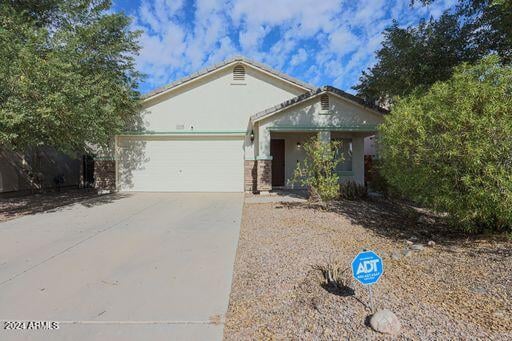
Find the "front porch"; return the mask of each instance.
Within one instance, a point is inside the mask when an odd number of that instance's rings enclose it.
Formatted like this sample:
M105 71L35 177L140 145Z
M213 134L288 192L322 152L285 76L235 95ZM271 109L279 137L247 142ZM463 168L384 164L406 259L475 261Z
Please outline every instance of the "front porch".
M294 183L292 179L297 163L302 162L306 156L303 146L306 141L316 136L322 141L328 142L332 140L341 141L340 152L343 160L338 166L336 170L340 178L340 182L353 181L364 186L364 138L375 133L373 132L360 132L346 131L341 128L330 130L317 128L315 129L293 130L270 129L267 141L259 141L259 145L268 147L268 154L263 153L265 149L260 148L260 155L257 159L256 179L255 183L257 191L261 193L266 193L272 190L291 189L303 189L300 184Z
M340 177L340 182L349 181L364 185L364 138L376 134L379 126L383 121L383 110L357 100L352 96L338 89L328 87L302 95L251 116L246 143L245 155L246 179L246 191L267 193L273 189L296 189L300 187L297 183L293 183L292 179L297 163L303 161L306 156L302 146L308 139L317 136L320 141L329 142L333 140L340 140L342 145L340 152L343 156L343 160L336 169Z

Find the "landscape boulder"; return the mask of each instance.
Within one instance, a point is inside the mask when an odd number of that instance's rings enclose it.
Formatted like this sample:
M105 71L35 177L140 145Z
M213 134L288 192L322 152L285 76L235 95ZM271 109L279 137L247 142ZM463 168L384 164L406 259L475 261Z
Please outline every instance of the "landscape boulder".
M401 329L401 325L399 320L394 313L387 309L377 311L371 318L370 321L370 326L376 331L381 333L393 335L397 335Z

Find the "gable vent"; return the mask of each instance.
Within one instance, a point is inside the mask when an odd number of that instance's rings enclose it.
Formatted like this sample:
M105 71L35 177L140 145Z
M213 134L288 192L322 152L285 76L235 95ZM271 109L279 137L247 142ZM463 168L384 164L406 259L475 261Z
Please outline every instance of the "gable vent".
M326 111L329 110L329 96L326 94L323 95L322 94L320 99L321 105L321 109Z
M245 81L245 69L242 65L238 65L234 67L233 72L233 80L236 81Z

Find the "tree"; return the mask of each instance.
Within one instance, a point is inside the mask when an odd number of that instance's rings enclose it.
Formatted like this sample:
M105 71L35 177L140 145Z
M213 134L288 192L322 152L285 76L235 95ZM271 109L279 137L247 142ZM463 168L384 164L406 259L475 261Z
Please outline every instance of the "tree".
M465 61L475 62L480 56L479 52L473 48L470 37L471 33L467 27L460 27L457 15L444 13L438 20L421 21L419 25L401 28L395 20L390 27L385 29L382 47L377 53L377 63L371 68L363 72L358 84L353 87L360 96L372 102L388 102L396 96L404 96L419 90L425 91L435 82L439 80L447 80L451 75L454 67Z
M382 173L390 185L406 196L425 206L441 212L447 212L453 223L459 224L469 229L499 229L512 228L512 67L503 65L497 56L491 56L474 65L464 64L456 68L453 76L447 81L435 83L426 93L416 93L398 100L393 108L392 114L387 116L381 128L381 139Z
M306 186L310 192L311 197L315 199L319 199L324 202L331 201L339 196L339 177L336 171L336 166L343 161L343 156L339 152L340 142L336 141L324 142L315 137L305 142L303 148L306 155L305 159L297 164L291 182Z
M458 5L456 10L462 21L472 32L473 39L477 47L482 53L486 54L490 52L497 53L501 58L504 63L512 63L512 1L508 0L459 0ZM424 5L429 5L437 0L419 0Z
M458 5L446 12L437 20L422 21L416 26L401 28L395 22L384 31L384 40L381 48L376 54L378 63L362 73L358 84L353 87L360 96L370 101L390 104L395 96L404 96L416 91L426 91L434 82L447 80L453 73L454 67L464 62L472 63L489 54L498 54L504 64L512 64L512 0L459 0ZM428 5L437 0L417 0L424 5Z
M135 70L134 55L140 50L136 39L140 33L129 31L130 20L125 14L108 12L112 3L107 0L54 0L32 1L11 0L0 4L0 109L0 144L9 149L22 151L29 147L47 145L68 153L90 150L92 146L108 148L113 135L118 133L128 125L138 125L137 116L139 94L136 89L141 75Z

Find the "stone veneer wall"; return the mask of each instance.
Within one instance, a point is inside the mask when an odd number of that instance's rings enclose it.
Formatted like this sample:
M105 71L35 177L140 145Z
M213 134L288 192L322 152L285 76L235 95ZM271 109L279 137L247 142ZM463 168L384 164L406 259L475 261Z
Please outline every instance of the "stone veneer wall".
M94 187L99 190L103 190L114 191L116 188L116 160L94 160L94 177L95 181L94 183Z
M272 188L272 160L257 160L257 190L261 192L262 191L270 191Z
M245 160L244 163L244 190L247 192L256 192L257 190L257 161L251 160Z

